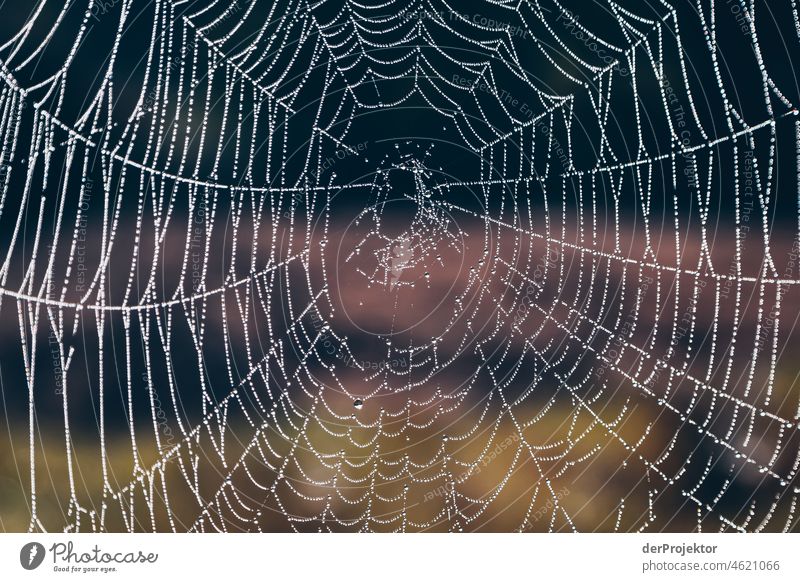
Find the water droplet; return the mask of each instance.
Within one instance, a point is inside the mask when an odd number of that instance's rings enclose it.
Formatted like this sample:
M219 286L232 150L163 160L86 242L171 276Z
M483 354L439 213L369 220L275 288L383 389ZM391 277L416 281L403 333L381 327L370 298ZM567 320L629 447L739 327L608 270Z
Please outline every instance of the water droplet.
M358 410L361 410L363 407L363 401L360 399L355 399L353 403L354 408Z

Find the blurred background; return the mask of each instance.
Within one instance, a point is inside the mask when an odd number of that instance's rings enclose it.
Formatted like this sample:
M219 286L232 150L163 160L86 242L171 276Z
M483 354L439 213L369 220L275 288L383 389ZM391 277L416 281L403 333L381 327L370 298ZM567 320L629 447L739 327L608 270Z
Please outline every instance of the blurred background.
M794 67L800 26L793 2L632 2L528 0L519 3L422 1L351 2L120 0L40 1L0 5L2 188L0 204L0 530L10 531L797 531L800 453L797 331L800 233L800 93Z

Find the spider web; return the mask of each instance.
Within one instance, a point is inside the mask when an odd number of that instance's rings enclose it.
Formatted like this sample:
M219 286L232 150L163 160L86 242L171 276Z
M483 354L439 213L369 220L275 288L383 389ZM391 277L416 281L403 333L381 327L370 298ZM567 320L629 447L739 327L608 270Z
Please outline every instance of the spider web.
M39 0L25 15L5 6L0 50L2 161L0 304L3 403L17 506L1 515L5 527L42 531L540 531L796 531L800 446L796 351L800 232L800 98L791 60L800 40L797 2L568 2L320 1Z

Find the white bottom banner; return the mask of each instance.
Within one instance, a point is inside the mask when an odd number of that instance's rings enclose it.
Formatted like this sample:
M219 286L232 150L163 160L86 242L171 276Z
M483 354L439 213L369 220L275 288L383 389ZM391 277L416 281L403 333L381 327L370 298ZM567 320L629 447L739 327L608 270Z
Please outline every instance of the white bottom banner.
M800 580L798 565L798 537L791 534L391 534L360 535L356 534L205 534L201 535L139 534L6 534L0 535L0 579L5 580L168 580L181 577L185 580L240 580L252 574L263 578L336 581L415 580L493 580L557 576L574 580L757 580L761 581Z

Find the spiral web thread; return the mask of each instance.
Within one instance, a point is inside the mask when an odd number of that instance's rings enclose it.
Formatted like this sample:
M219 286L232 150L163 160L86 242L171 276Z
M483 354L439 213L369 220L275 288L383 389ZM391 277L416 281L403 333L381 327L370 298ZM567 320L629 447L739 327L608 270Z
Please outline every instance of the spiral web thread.
M516 531L669 529L678 515L700 530L794 530L797 526L800 406L789 354L797 315L800 133L795 92L778 57L761 50L767 22L793 23L783 41L791 55L800 41L797 3L791 2L599 3L606 20L579 17L559 1L483 2L477 17L443 1L136 1L59 3L41 0L1 47L3 265L0 271L2 328L15 356L3 356L3 376L24 371L24 384L2 387L28 395L11 413L29 429L25 455L20 457L32 531L467 530L496 527ZM341 256L347 265L372 256L356 269L364 284L388 294L424 293L466 237L478 241L478 256L463 256L462 282L437 333L413 342L385 337L385 366L364 365L339 325L329 248L340 233L333 204L349 194L371 200L355 219L367 232ZM361 156L349 133L362 113L400 108L413 100L440 114L450 136L482 160L456 177L442 177L409 142L385 155L381 172L341 184L325 167L330 152ZM401 238L385 232L381 203L391 197L390 173L413 173L416 214ZM87 78L84 64L102 35L109 52L95 79ZM730 65L720 58L726 42L744 46L747 58ZM471 371L455 388L439 379L457 362ZM542 83L531 63L557 72L558 82ZM62 443L59 462L41 451L52 440ZM462 203L455 191L477 191L481 204ZM141 56L139 72L120 64L126 54ZM772 227L777 212L790 226L782 237ZM615 459L613 471L596 470L599 459ZM78 445L87 417L97 427Z

